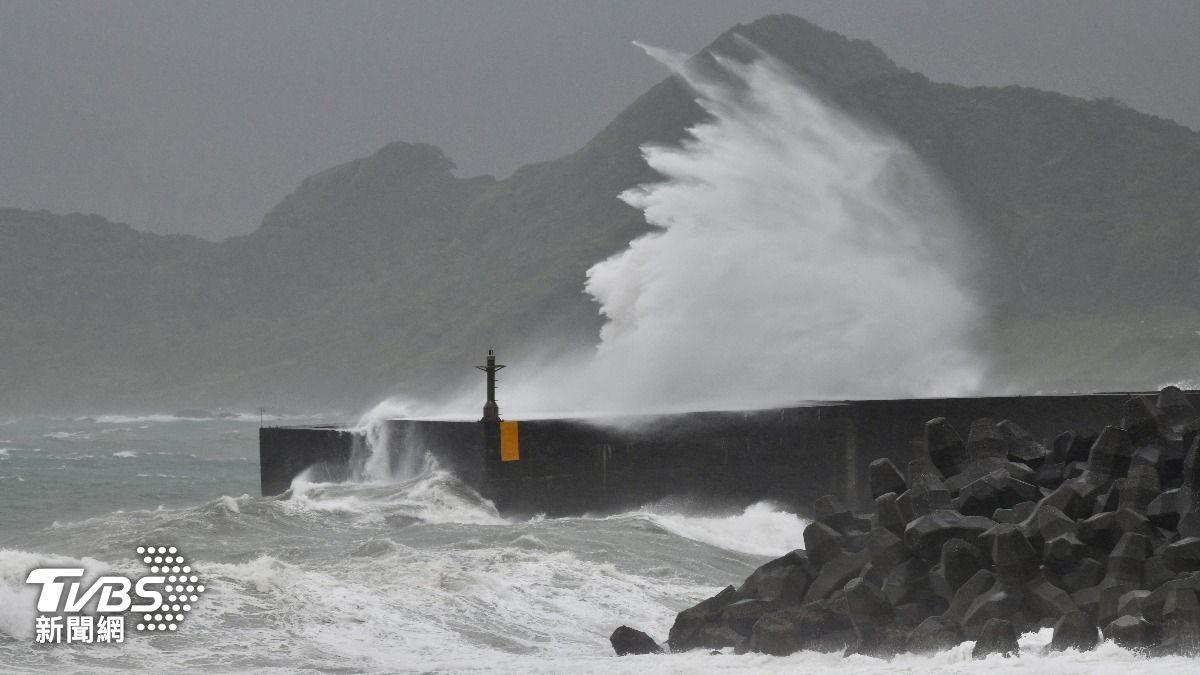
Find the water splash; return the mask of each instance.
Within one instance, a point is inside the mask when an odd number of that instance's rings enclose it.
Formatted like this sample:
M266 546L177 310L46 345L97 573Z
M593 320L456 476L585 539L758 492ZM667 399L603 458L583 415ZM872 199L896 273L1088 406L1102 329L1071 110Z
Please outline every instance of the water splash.
M932 173L904 143L851 117L812 94L786 66L764 54L748 64L717 56L703 72L678 56L648 47L646 51L668 65L690 85L710 118L692 128L680 147L646 146L643 157L666 180L626 191L620 198L643 211L655 230L588 270L586 288L605 318L598 347L588 359L546 368L538 375L510 379L505 398L510 412L561 410L565 400L577 409L609 412L761 407L807 399L873 398L964 394L977 388L983 367L969 340L979 312L963 282L964 232L953 204Z

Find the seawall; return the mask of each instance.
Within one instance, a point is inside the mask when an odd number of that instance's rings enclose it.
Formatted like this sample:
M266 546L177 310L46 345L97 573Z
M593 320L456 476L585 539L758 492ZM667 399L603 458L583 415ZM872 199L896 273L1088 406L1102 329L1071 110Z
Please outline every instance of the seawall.
M926 420L944 416L965 439L971 422L976 418L1009 419L1043 442L1068 429L1091 435L1121 417L1123 403L1132 393L1076 395L846 401L752 411L687 413L627 418L468 422L389 420L389 453L427 452L508 515L545 514L549 516L612 512L636 507L666 498L701 499L707 504L739 506L768 498L792 509L806 510L818 496L830 493L844 495L850 505L867 503L866 468L873 459L887 456L901 466L911 457L911 443L921 437ZM350 473L355 444L362 441L352 432L330 428L267 427L260 430L261 485L264 496L284 493L295 476L312 466L318 479L343 481ZM1200 396L1187 392L1194 405L1200 406Z

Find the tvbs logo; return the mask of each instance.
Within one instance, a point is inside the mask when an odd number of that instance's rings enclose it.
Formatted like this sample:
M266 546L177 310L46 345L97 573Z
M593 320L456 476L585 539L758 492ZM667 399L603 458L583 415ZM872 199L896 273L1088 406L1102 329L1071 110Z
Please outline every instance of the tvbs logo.
M134 578L115 575L99 576L85 588L83 582L84 568L38 568L31 570L25 582L42 586L36 606L39 613L35 621L35 641L39 643L68 643L125 642L125 613L137 615L135 626L137 631L158 632L174 632L206 588L175 546L139 546L136 550L143 563L149 566L150 574Z

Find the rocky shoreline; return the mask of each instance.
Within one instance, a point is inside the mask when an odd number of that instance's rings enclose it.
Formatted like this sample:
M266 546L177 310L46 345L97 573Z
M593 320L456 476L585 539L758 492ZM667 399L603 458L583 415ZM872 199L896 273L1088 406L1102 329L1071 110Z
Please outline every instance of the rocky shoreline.
M1043 445L1010 420L977 419L971 424L966 442L942 417L928 421L905 472L885 458L871 463L869 478L874 513L857 514L828 494L815 502L813 522L804 531L804 547L760 566L738 587L731 586L677 615L666 644L670 651L729 648L782 656L807 649L889 658L903 652L934 653L974 640L974 656L1018 654L1017 637L1026 632L1053 626L1052 650L1091 650L1103 639L1149 655L1200 654L1200 415L1177 387L1166 387L1154 398L1138 395L1126 401L1120 425L1107 427L1094 436L1067 430ZM621 625L610 638L617 655L664 651L643 632Z

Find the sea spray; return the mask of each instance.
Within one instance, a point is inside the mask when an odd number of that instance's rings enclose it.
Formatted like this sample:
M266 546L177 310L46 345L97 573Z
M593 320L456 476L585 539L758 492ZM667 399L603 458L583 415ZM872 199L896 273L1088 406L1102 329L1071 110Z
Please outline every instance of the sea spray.
M716 56L704 72L675 55L646 47L688 83L708 115L678 147L645 146L644 158L665 180L626 191L620 198L642 210L654 230L588 271L586 287L605 319L597 349L587 359L509 376L504 404L515 415L547 411L646 412L704 408L749 408L812 399L957 395L976 389L983 366L971 346L971 330L979 317L961 269L966 235L954 205L927 166L902 142L847 115L807 89L796 74L766 54L747 64Z

